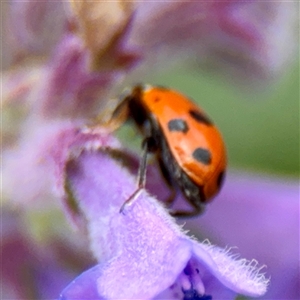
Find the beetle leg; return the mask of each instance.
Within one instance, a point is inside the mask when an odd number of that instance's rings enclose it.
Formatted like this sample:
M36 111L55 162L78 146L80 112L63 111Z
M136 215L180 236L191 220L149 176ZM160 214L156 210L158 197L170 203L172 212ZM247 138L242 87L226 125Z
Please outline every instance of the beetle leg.
M172 215L174 217L190 217L197 216L202 213L203 213L204 209L204 205L203 207L201 206L194 205L191 203L193 206L193 209L189 211L180 210L174 211L170 211L170 215Z
M138 173L138 177L137 188L134 192L123 204L120 209L119 213L124 213L125 208L126 209L130 206L136 201L137 197L140 193L145 187L146 182L147 162L147 157L149 152L153 152L155 149L155 142L153 138L152 137L148 137L143 141L142 145L143 153L140 161Z

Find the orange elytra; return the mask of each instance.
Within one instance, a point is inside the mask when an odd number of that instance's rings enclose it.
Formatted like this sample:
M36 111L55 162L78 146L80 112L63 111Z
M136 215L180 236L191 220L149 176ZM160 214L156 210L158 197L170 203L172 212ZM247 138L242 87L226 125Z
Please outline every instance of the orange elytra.
M137 85L122 95L121 102L113 114L113 119L133 119L144 137L143 146L144 150L139 171L139 181L137 190L122 206L121 211L127 206L132 203L136 195L145 185L147 154L150 152L155 154L162 173L169 186L174 190L179 187L186 198L193 207L192 211L173 211L171 215L180 216L192 216L201 213L206 205L219 191L222 185L226 169L226 149L220 132L203 110L196 105L187 97L176 91L159 86Z

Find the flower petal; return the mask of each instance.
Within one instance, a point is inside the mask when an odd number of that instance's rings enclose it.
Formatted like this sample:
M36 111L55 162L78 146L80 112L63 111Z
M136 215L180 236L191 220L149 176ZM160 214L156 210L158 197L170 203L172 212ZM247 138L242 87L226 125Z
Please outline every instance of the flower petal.
M80 119L92 117L96 117L100 110L106 103L104 99L108 98L108 94L109 88L119 80L121 74L116 72L109 71L99 72L90 72L88 69L88 53L84 48L80 39L72 35L67 35L58 46L51 61L49 63L45 74L41 81L37 97L40 114L44 116L56 118L60 117L67 118L78 118Z
M250 1L211 1L207 2L199 1L177 2L143 2L138 5L130 39L130 43L144 52L149 64L165 62L163 64L173 61L191 58L194 64L196 60L201 67L205 66L219 71L224 69L227 78L230 72L235 80L246 79L249 86L249 78L257 83L264 79L270 79L282 72L292 58L297 48L296 27L297 29L297 6L295 2L272 2Z
M236 257L227 250L214 246L209 243L202 243L201 246L211 258L206 257L203 260L203 250L199 252L199 244L195 243L194 251L195 257L209 267L210 272L212 272L216 278L226 286L238 293L256 297L265 294L267 289L268 281L263 274L259 274L261 270L258 266L258 264L256 260L248 261L245 259L236 259ZM215 285L213 290L206 289L207 292L214 293Z
M65 297L72 294L77 287L89 289L91 283L94 270L98 270L94 279L100 296L106 298L118 298L121 294L125 299L134 298L152 298L169 289L176 281L187 265L190 260L202 270L208 287L211 286L213 296L225 295L229 298L233 299L236 292L257 296L263 293L267 283L263 276L257 275L251 266L247 267L245 260L236 262L219 249L197 243L185 235L159 203L144 191L140 193L135 203L126 209L124 214L120 213L120 209L125 200L135 191L136 187L133 179L126 170L110 157L109 150L98 151L85 151L70 161L67 166L67 175L68 196L77 201L81 211L86 218L88 231L90 235L92 251L101 264L98 269L94 269L83 276L83 283L81 283L80 277L63 292L61 297ZM259 288L254 284L258 284Z
M97 290L96 280L101 276L102 270L98 265L83 273L69 284L67 288L60 294L59 300L66 300L71 299L76 300L76 299L80 300L91 299L96 300L105 299L104 297L100 296Z
M29 56L43 56L48 55L56 44L60 39L66 27L67 20L62 1L48 1L50 0L36 2L28 1L21 2L12 0L8 5L5 15L6 20L4 24L6 28L3 32L6 38L4 50L7 54L6 59L2 61L8 65L7 61L11 63L18 62L18 63Z
M210 206L205 214L200 218L188 220L186 225L195 235L206 236L220 245L232 245L237 247L243 257L253 257L267 265L266 271L271 276L271 282L267 293L264 298L273 299L295 299L300 292L299 285L300 280L298 271L299 245L299 182L291 180L275 178L259 175L240 173L229 173L226 183L220 194Z
M190 253L190 246L181 239L180 231L173 226L169 216L163 212L163 208L144 192L141 197L125 216L119 212L124 200L135 190L135 184L133 178L129 178L125 170L120 170L116 163L106 155L99 153L82 154L78 163L69 165L69 178L72 187L76 186L74 197L80 200L79 204L89 222L88 226L91 237L92 249L99 261L108 261L107 265L103 268L101 277L97 282L99 293L106 298L117 298L121 295L125 298L149 298L172 284L189 259ZM109 181L109 191L117 191L121 192L122 197L107 194L107 185ZM149 276L149 270L153 270L152 276ZM113 224L108 225L113 219Z

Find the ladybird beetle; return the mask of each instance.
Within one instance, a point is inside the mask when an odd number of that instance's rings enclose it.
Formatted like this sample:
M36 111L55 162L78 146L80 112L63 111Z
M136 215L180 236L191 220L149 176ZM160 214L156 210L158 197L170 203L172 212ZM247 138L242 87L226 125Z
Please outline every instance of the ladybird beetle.
M174 192L178 186L194 209L190 211L174 211L170 213L175 216L193 216L202 212L206 204L219 192L224 178L226 166L226 152L223 140L219 131L203 110L194 104L190 99L176 91L159 86L137 85L121 96L122 100L113 113L112 120L122 120L132 119L135 123L145 138L143 142L143 153L140 164L138 178L138 188L124 204L120 211L134 202L135 197L145 186L147 158L148 153L155 154L163 176L170 187Z

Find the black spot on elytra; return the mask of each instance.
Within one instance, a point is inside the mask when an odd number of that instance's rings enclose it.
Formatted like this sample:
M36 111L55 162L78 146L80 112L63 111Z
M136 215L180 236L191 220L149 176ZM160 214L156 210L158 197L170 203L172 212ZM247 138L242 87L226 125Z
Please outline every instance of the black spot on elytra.
M206 165L209 165L211 162L211 154L209 150L202 148L196 148L192 154L192 155L197 161Z
M156 103L160 101L160 98L156 97L154 100L154 103Z
M171 131L177 131L185 133L189 130L188 124L182 119L173 119L168 122L168 129Z
M225 171L221 171L218 176L217 181L217 185L219 189L222 187L224 181L225 175Z
M210 126L213 125L212 121L205 115L199 111L192 109L188 111L190 112L189 113L191 117L195 120L200 123L203 123Z

